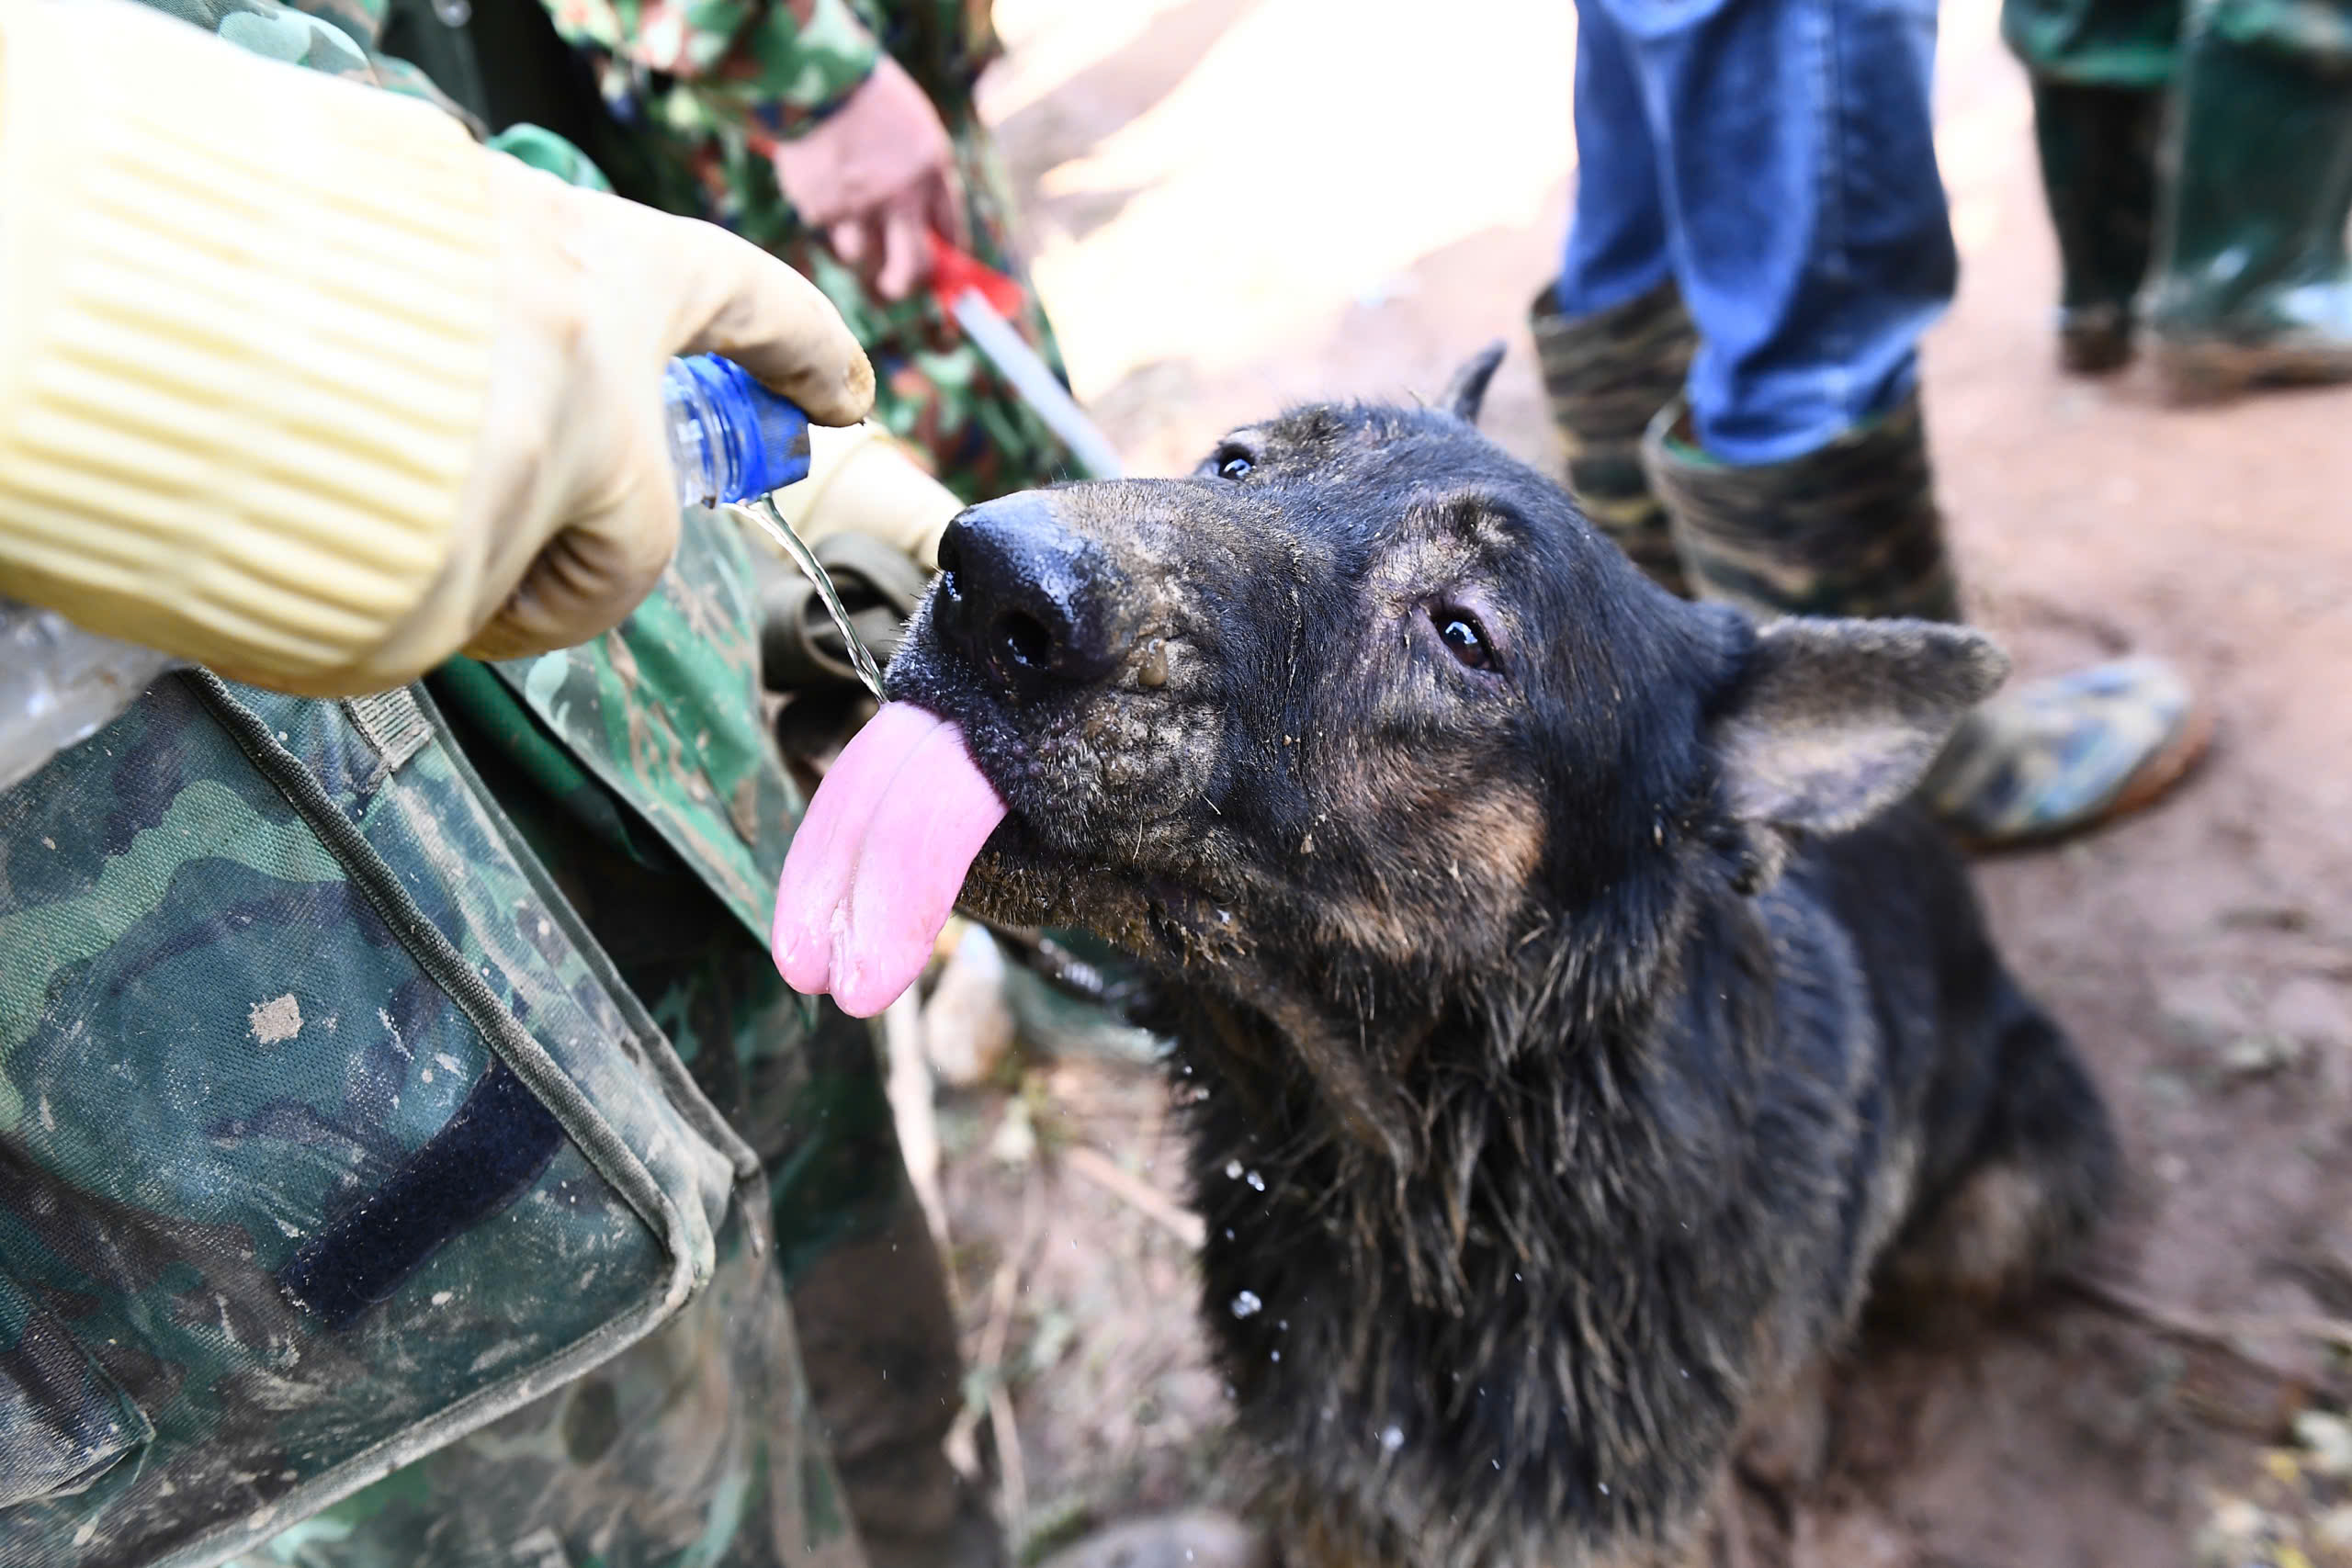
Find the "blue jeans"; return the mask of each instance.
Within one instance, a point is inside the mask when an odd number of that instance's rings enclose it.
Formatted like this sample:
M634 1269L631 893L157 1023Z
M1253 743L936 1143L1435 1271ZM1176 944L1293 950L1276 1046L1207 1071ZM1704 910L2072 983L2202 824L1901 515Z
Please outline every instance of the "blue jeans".
M1917 340L1953 296L1958 266L1932 138L1931 88L1936 18L1934 0L1580 0L1575 114L1581 172L1557 291L1561 312L1573 319L1627 301L1674 276L1702 339L1687 387L1701 445L1725 462L1761 465L1800 456L1900 403L1916 388Z

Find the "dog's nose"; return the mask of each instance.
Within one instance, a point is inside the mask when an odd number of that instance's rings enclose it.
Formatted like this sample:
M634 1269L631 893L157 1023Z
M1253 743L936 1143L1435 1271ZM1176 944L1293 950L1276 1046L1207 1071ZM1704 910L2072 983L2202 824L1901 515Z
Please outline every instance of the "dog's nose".
M1102 551L1057 519L1051 495L1022 492L967 509L950 525L939 545L941 602L934 612L973 659L1011 686L1099 682L1117 666L1125 640L1117 613L1114 575Z

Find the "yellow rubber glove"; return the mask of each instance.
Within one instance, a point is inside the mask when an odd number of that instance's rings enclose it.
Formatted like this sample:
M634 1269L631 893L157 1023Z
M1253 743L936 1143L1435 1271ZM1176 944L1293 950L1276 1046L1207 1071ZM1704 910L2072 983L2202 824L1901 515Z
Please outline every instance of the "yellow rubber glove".
M756 247L719 228L580 188L507 159L490 157L490 196L498 240L495 327L487 410L443 591L427 599L466 602L467 652L499 659L573 645L618 623L652 586L675 548L680 513L659 400L662 366L673 354L724 353L826 425L854 423L872 406L872 369L834 308L813 285ZM447 613L427 615L428 643L447 640Z
M397 685L460 649L505 657L582 640L619 621L651 584L673 547L678 511L661 425L660 373L673 353L727 352L821 422L852 423L871 404L872 372L834 310L791 270L725 231L569 186L475 146L453 121L422 103L265 60L125 0L0 0L0 593L50 606L88 627L286 691L335 696Z

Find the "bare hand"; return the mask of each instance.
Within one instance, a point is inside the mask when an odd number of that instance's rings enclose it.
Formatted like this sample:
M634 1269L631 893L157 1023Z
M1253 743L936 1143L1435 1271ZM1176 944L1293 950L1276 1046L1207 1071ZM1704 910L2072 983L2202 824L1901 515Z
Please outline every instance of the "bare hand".
M963 198L949 137L933 106L902 68L886 56L872 74L831 116L797 141L777 144L774 162L784 193L805 220L823 232L832 251L864 276L886 300L904 299L930 276L931 265L927 231L935 230L962 247L969 243Z

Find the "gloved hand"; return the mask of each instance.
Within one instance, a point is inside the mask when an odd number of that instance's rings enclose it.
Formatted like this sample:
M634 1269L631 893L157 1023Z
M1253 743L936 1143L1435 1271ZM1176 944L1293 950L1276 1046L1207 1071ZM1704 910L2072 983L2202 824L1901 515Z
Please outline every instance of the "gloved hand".
M778 144L773 157L780 186L802 219L823 232L833 253L861 272L886 300L904 299L932 271L927 231L934 230L963 246L968 245L968 226L952 145L935 107L906 72L886 54L869 77L831 115L797 140Z
M871 404L872 371L833 308L791 269L721 230L572 187L479 146L432 105L271 60L122 0L0 0L0 593L56 610L83 626L285 692L338 697L401 684L461 649L493 657L526 654L591 637L628 615L669 559L679 519L660 413L663 361L681 351L725 352L821 422L854 423Z
M824 425L854 424L872 405L872 369L834 308L799 275L727 231L570 186L507 158L490 159L491 206L497 231L494 333L488 404L442 588L420 606L417 629L428 643L447 643L450 614L461 605L469 654L504 659L576 644L618 623L650 589L675 548L680 516L658 394L663 363L674 354L726 354ZM391 665L420 663L393 650Z

